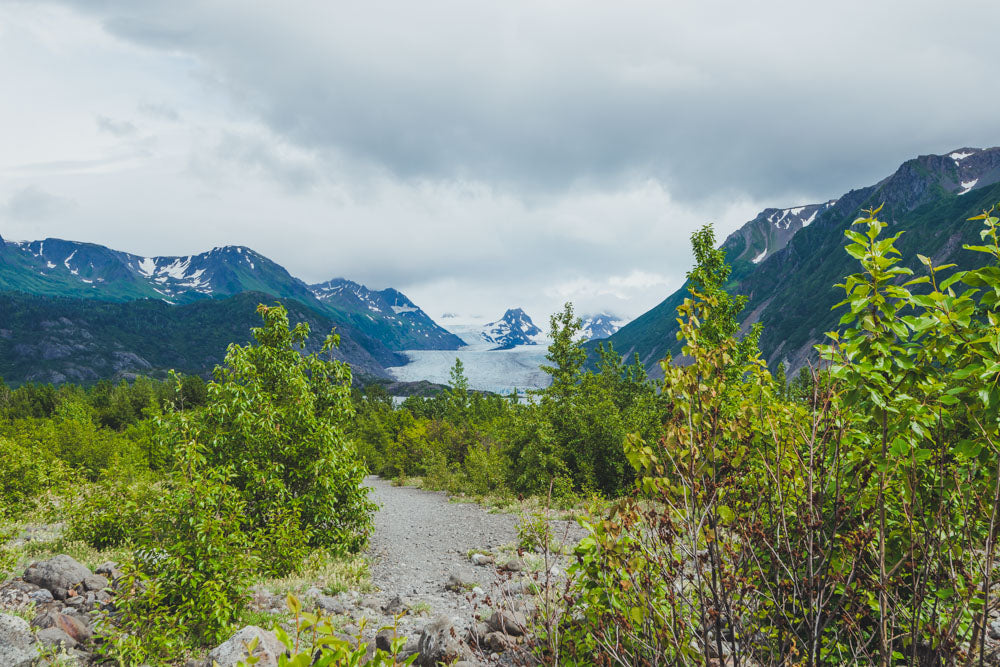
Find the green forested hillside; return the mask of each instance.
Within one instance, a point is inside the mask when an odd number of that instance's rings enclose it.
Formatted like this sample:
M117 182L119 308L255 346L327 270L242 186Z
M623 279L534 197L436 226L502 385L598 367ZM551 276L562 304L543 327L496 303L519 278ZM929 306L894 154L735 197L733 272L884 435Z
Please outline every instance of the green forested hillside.
M905 254L916 249L940 262L956 262L965 266L982 259L961 249L962 244L977 241L980 225L967 220L1000 200L1000 149L987 149L959 162L947 156L924 156L904 163L893 175L874 185L846 193L828 207L823 207L809 224L788 237L781 249L771 249L759 263L753 263L767 239L754 241L762 220L766 223L766 211L731 236L722 245L733 268L727 290L749 297L741 318L744 331L758 321L764 325L760 343L763 356L772 367L782 360L791 365L793 371L816 357L812 346L822 341L824 332L835 327L838 317L830 308L839 300L834 286L850 269L852 259L842 252L844 233L866 208L884 207L881 214L889 223L891 231L905 231L898 245ZM657 362L668 353L678 356L676 309L687 293L687 283L676 292L609 338L617 351L627 356L637 352L646 368L655 375L662 374ZM968 190L960 186L974 183L976 188Z
M158 376L172 368L185 373L207 375L223 358L229 343L244 343L251 339L250 329L259 321L254 309L258 303L273 303L277 300L269 294L247 292L223 299L204 299L188 305L173 306L156 299L109 303L100 301L47 297L14 292L1 292L0 303L0 376L15 384L26 381L90 383L102 378L130 377L139 374ZM335 327L341 336L341 346L334 355L349 362L359 376L387 377L382 366L404 363L403 357L354 329L338 325L330 317L293 300L282 299L294 319L307 322L314 333L309 344L317 350L325 334Z

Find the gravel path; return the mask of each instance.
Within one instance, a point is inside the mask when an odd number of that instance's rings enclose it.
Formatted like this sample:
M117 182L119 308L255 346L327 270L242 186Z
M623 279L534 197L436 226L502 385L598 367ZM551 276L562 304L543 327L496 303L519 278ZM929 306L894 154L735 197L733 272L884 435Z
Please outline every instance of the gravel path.
M387 480L372 476L365 483L373 489L370 497L381 507L376 514L370 550L372 580L382 597L389 598L396 595L414 602L426 602L436 614L448 614L458 626L466 626L471 620L474 607L466 594L445 590L450 575L458 575L464 582L478 583L486 593L495 594L498 577L494 566L476 566L470 560L469 551L480 550L495 553L502 547L516 544L518 517L510 514L491 513L478 504L450 502L446 493L427 491L411 487L395 487ZM559 538L565 533L568 522L553 522L553 530ZM580 530L574 523L570 528L574 537L580 537Z

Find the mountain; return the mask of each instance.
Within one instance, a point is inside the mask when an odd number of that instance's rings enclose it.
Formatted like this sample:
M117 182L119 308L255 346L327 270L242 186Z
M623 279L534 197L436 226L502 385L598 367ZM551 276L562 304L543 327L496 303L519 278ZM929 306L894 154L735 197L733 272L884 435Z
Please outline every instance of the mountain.
M867 209L884 205L879 217L890 224L887 233L905 232L897 244L909 267L920 273L916 252L932 257L936 264L954 262L964 267L983 262L980 254L962 250L962 243L979 243L980 223L966 220L1000 201L1000 147L986 149L962 148L943 155L925 155L906 161L891 175L873 185L854 190L824 203L785 209L767 209L731 235L721 244L733 269L727 291L749 296L747 306L742 314L744 331L757 322L764 324L760 351L773 368L780 360L790 365L793 372L816 358L812 347L823 340L825 332L836 328L841 313L830 310L842 297L842 292L833 286L858 269L856 261L844 252L844 231ZM677 337L676 308L688 294L686 285L609 338L616 350L628 357L635 351L654 376L662 375L657 362L669 353L676 357L681 350Z
M423 311L402 293L394 289L375 291L357 283L343 278L337 278L326 282L309 286L311 293L327 308L346 315L351 323L366 334L381 341L393 350L454 350L465 345L460 338L439 326Z
M346 356L366 373L386 377L382 366L397 366L406 359L395 353L405 349L455 349L463 344L461 340L440 327L402 293L391 289L374 292L350 281L339 279L310 287L277 263L243 246L224 246L191 256L144 257L94 244L50 238L38 241L18 242L0 240L0 292L19 292L35 296L68 300L48 302L43 299L23 302L21 308L35 307L50 315L55 302L74 310L71 299L119 303L153 300L175 307L252 293L261 301L291 300L320 317L323 327L336 326L351 351ZM205 306L213 312L224 312L226 308ZM221 342L220 352L236 338ZM253 303L248 308L248 315L255 317ZM186 320L182 312L176 321ZM125 308L122 313L135 311Z
M608 338L619 330L624 323L624 321L613 315L606 313L599 313L601 314L586 315L581 318L582 322L582 326L579 336L579 340L596 340Z
M18 290L37 295L94 298L107 301L124 301L145 298L159 299L175 304L189 303L200 299L225 297L248 291L257 291L276 296L307 302L313 299L308 287L278 264L248 248L237 246L217 247L210 251L190 256L142 257L94 244L48 238L40 241L8 242L0 250L0 290Z
M228 343L246 343L252 340L250 329L262 323L255 310L258 303L275 301L275 296L258 292L246 292L220 299L203 299L184 305L173 306L161 300L140 300L115 302L32 295L19 292L0 292L0 376L14 385L25 381L89 383L102 378L130 378L140 374L162 378L168 369L206 376L223 359ZM383 367L405 363L405 357L368 338L364 334L292 299L278 300L289 309L291 322L308 322L311 332L306 350L318 352L327 333L335 326L341 338L340 346L332 356L350 363L357 381L389 377Z
M485 342L495 344L497 350L510 349L519 345L535 345L544 338L542 330L535 325L521 307L507 310L499 320L487 324L482 327L480 335Z

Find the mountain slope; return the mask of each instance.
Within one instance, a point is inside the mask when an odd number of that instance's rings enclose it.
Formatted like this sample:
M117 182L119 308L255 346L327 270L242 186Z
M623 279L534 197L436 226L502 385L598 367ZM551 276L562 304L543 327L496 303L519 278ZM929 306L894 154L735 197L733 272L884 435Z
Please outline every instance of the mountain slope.
M394 289L375 291L357 283L343 278L337 278L326 282L309 286L311 293L328 309L345 315L353 325L368 335L381 341L393 350L454 350L465 345L460 338L439 326L423 311L402 293Z
M619 330L624 323L622 320L614 315L606 313L599 313L601 314L586 315L581 318L582 325L579 335L579 340L596 340L608 338Z
M522 308L507 310L499 320L484 325L480 332L480 337L486 342L496 345L496 350L507 350L519 345L537 345L539 340L543 338L542 330L535 325Z
M728 290L750 297L742 315L744 330L759 320L764 326L760 349L771 366L784 359L795 370L814 358L812 346L821 341L825 332L835 328L840 315L829 310L841 297L834 285L858 269L855 261L844 252L844 231L865 209L884 205L879 217L891 224L888 232L905 231L898 246L912 265L916 251L932 257L937 263L956 262L965 267L982 259L960 248L963 243L978 242L979 224L966 219L1000 201L1000 148L980 149L963 148L944 155L926 155L907 161L890 176L873 185L849 192L830 202L791 209L767 209L727 238L722 245L733 268ZM681 348L676 338L676 308L687 295L686 285L609 338L616 350L628 357L635 351L653 375L662 375L657 362L669 352L676 356ZM777 229L790 215L794 216L787 229Z
M274 296L250 291L222 299L206 299L176 307L159 300L111 302L32 295L15 292L1 292L0 301L0 376L14 384L26 381L89 383L101 378L131 377L138 374L161 376L169 369L206 376L223 359L228 343L246 343L252 340L250 329L261 325L255 310L258 303L275 303ZM304 321L310 324L311 333L307 349L317 352L330 329L336 326L342 342L333 357L349 362L358 378L389 378L383 367L405 363L405 358L350 327L335 324L329 317L294 300L282 299L292 322Z

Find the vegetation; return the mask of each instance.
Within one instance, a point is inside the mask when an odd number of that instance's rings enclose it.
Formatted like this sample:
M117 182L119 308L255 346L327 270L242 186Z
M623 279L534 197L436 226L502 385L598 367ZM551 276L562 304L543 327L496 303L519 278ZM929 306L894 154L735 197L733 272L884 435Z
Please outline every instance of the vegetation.
M796 664L946 665L985 662L990 619L1000 608L995 595L1000 499L1000 221L992 211L982 214L980 240L964 248L984 258L965 270L917 254L918 271L902 256L903 236L890 235L873 209L847 229L847 254L859 266L838 285L840 322L819 351L823 362L786 384L783 366L773 377L759 351L760 328L740 333L739 316L747 301L726 291L732 274L709 226L691 237L697 264L688 275L688 294L677 310L683 364L662 360L663 382L650 382L638 357L627 363L610 345L601 347L597 366L588 370L571 304L552 317L548 389L505 397L472 391L457 359L449 388L431 397L411 396L397 407L382 385L352 390L350 367L329 357L337 342L329 336L318 353L304 354L309 325L291 326L284 306L260 307L254 345L231 345L209 384L191 376L92 386L0 385L0 525L12 525L54 496L69 526L62 539L76 549L116 549L126 574L100 645L108 657L129 664L182 661L195 650L217 643L245 616L249 586L264 578L293 578L317 559L354 553L365 547L373 509L360 483L367 469L402 480L420 476L428 487L505 498L541 496L559 506L599 496L562 596L546 573L534 647L540 660L559 665ZM304 612L292 596L293 626L278 635L291 651L284 664L357 664L368 647L336 636L330 620ZM521 519L517 547L549 554L553 539L544 515L536 512ZM397 639L375 664L394 664L403 642ZM18 560L0 551L0 568L13 568Z
M774 383L758 354L742 355L743 342L733 336L717 338L707 326L725 306L709 289L693 290L679 310L687 367L664 362L664 392L672 405L659 439L629 438L627 455L640 474L634 491L616 505L611 517L593 521L589 537L578 547L572 602L564 617L561 640L548 657L565 664L633 664L700 664L723 655L733 664L952 664L982 658L987 624L998 603L992 596L1000 480L996 383L1000 359L1000 324L995 311L1000 285L997 217L984 214L983 244L967 248L988 255L988 266L965 272L921 258L927 274L913 279L895 249L899 234L885 239L874 211L856 223L865 231L848 230L848 252L862 267L842 284L843 329L821 350L827 367L812 376L811 391L795 400Z
M264 325L252 331L256 345L231 345L211 384L189 375L159 382L142 379L113 386L103 381L88 390L28 384L0 391L0 448L11 454L0 459L3 519L23 517L48 492L61 494L59 513L70 520L64 539L81 541L95 549L120 549L125 580L117 588L115 620L104 622L102 652L126 664L180 661L193 647L213 645L226 638L245 613L252 578L284 577L301 569L314 550L337 557L358 551L366 544L373 508L361 484L365 471L344 431L352 411L350 396L351 372L346 363L302 352L310 329L304 322L290 329L287 311L281 305L257 307ZM331 334L320 352L329 353L338 342ZM16 563L7 555L0 563L11 568Z

